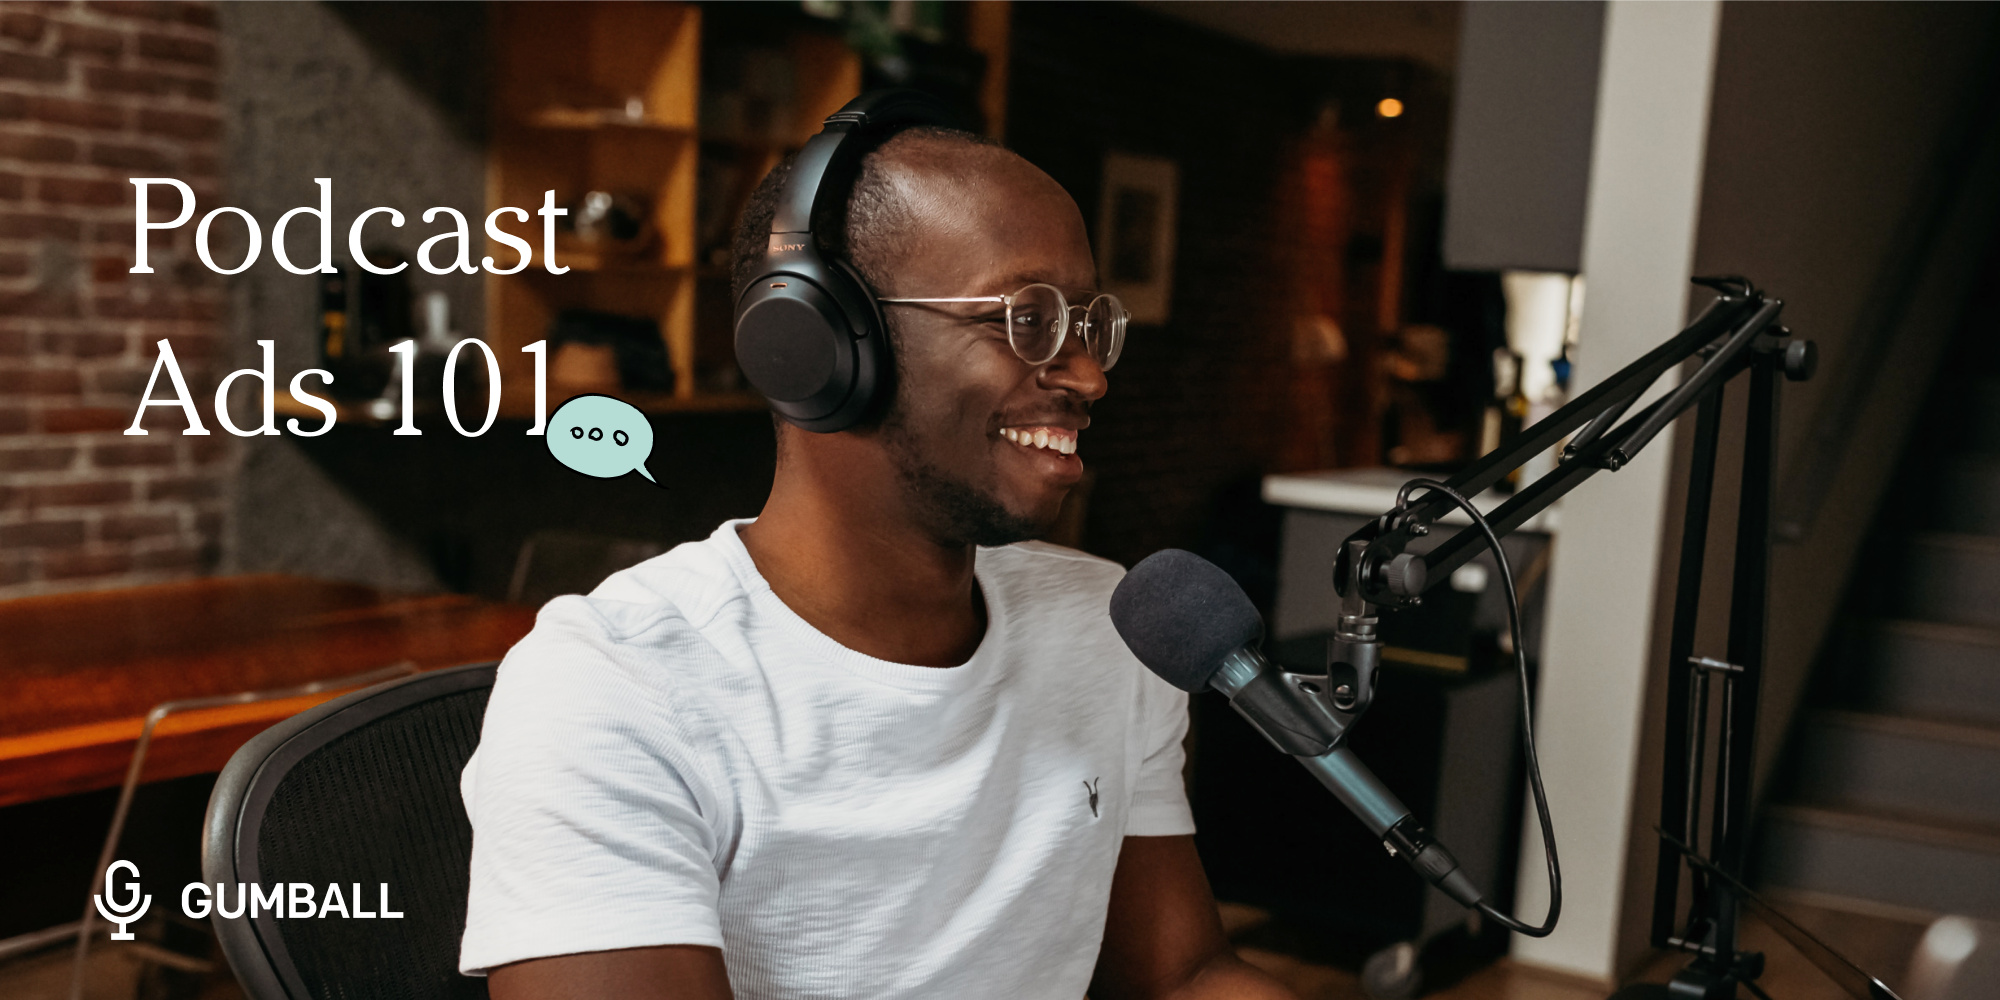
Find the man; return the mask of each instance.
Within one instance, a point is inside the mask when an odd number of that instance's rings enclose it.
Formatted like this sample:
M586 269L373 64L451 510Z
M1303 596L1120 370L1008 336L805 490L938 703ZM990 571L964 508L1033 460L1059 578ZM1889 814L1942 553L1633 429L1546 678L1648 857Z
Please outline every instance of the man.
M1291 995L1230 950L1196 854L1180 775L1186 699L1132 659L1108 623L1107 600L1122 571L1106 561L1036 542L1083 471L1075 447L1107 385L1099 345L1071 335L1054 356L1031 364L1010 341L1005 304L927 301L886 303L897 374L893 398L880 417L853 430L819 435L781 424L775 485L761 515L614 576L589 597L554 600L501 667L479 747L462 780L476 839L462 968L488 972L494 998L1078 998L1279 998ZM1075 303L1091 302L1095 271L1078 208L1054 180L1015 155L967 134L927 127L896 134L863 160L833 245L885 300L1001 297L1044 282ZM784 167L754 195L737 242L739 295L761 255Z

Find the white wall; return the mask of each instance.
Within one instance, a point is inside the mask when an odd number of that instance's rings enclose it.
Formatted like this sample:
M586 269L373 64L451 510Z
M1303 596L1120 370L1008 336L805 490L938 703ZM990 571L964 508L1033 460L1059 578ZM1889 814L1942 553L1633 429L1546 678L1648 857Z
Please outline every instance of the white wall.
M1536 712L1540 754L1562 854L1566 898L1559 928L1547 939L1516 938L1516 959L1607 982L1614 978L1625 880L1625 858L1652 631L1671 445L1668 431L1621 472L1597 476L1563 500L1563 525L1550 565L1547 627ZM1575 385L1592 386L1676 332L1683 325L1699 201L1720 5L1716 0L1613 0L1606 13L1582 254L1587 287ZM1520 870L1517 915L1536 922L1547 906L1544 868L1531 808Z

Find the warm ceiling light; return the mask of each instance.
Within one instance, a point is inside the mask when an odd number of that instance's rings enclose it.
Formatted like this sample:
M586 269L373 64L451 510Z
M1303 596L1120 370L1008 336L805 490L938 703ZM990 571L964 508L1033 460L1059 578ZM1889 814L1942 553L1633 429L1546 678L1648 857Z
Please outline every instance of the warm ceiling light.
M1383 118L1395 118L1401 116L1404 110L1403 102L1394 98L1384 98L1377 104L1376 109L1379 116Z

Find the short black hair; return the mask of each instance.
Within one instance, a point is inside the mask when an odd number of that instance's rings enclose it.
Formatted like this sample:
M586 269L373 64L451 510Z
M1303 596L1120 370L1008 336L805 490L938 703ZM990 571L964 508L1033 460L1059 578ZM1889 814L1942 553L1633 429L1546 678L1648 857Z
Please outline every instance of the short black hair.
M851 264L871 286L880 287L884 276L879 273L881 259L898 244L901 228L907 224L906 208L879 167L876 154L890 143L908 139L935 140L998 148L1002 145L977 133L939 126L916 126L864 141L868 142L846 177L829 176L824 183L847 187L847 197L830 199L817 209L811 225L821 254ZM732 302L737 301L758 271L765 256L777 199L795 163L795 154L786 156L759 183L745 205L733 245ZM854 253L855 247L866 248L858 258Z

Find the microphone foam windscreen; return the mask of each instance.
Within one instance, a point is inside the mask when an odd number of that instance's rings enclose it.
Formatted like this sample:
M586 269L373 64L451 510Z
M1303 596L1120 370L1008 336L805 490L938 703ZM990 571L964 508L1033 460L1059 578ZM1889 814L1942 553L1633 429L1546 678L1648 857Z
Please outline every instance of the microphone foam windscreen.
M1188 551L1167 548L1136 564L1116 587L1110 601L1110 617L1118 633L1137 658L1166 681L1190 693L1205 690L1226 654L1260 639L1262 619L1239 585L1221 568Z

